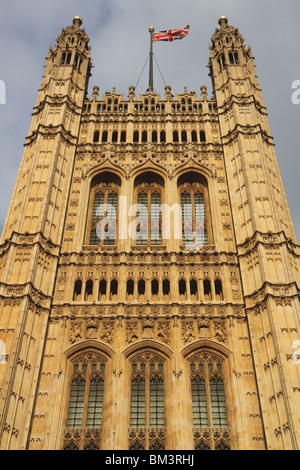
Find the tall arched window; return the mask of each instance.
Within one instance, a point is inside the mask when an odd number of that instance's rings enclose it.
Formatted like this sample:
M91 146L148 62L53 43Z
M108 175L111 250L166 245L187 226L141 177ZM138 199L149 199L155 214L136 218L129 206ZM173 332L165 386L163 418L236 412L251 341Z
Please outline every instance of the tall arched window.
M190 282L190 299L194 301L198 299L198 285L196 279L191 279Z
M75 301L79 301L81 300L82 290L82 280L78 279L77 279L74 286L73 300Z
M138 449L142 449L157 450L165 448L164 409L164 361L160 356L150 352L138 354L131 362L132 371L131 376L130 416L129 445L129 450Z
M215 449L230 450L230 436L228 426L224 383L225 375L225 363L224 359L213 353L206 351L197 355L190 359L191 384L194 436L195 450Z
M200 176L191 174L189 174L180 178L178 183L179 187L182 219L182 240L184 245L191 245L200 246L208 244L208 222L207 218L208 212L208 198L206 180Z
M138 131L134 131L133 136L133 141L134 143L138 143L139 141L139 133Z
M216 300L223 300L223 294L222 283L220 279L216 279L214 282L215 292L215 296Z
M93 300L93 282L90 278L86 283L85 295L85 299L86 301L90 301Z
M166 135L165 131L161 131L160 134L160 141L161 143L165 143L166 141Z
M117 300L118 292L118 281L116 279L112 279L110 283L110 300Z
M131 301L133 300L134 292L134 280L132 279L128 279L127 281L127 285L126 290L127 300Z
M87 450L96 450L100 448L100 444L102 417L102 411L104 391L104 375L106 359L94 352L90 351L82 354L78 356L71 361L71 379L68 410L63 448L66 450Z
M208 300L206 301L212 300L211 283L209 279L205 279L203 282L204 300Z
M200 142L206 142L206 138L205 131L200 131Z
M106 279L101 279L99 283L99 300L101 301L105 301L107 297L107 283Z
M158 300L159 290L159 281L156 279L152 279L151 284L151 290L152 300Z
M94 245L113 245L116 243L117 235L118 204L118 200L120 188L120 179L111 174L105 173L93 179L91 186L89 215L88 221L87 244Z
M147 173L138 178L136 185L137 216L136 221L136 245L160 245L162 242L162 231L161 210L163 186L163 180L159 177L151 173Z
M140 279L138 282L138 300L144 300L145 296L145 281L144 279Z
M94 132L93 141L95 143L99 142L99 132L98 130Z
M163 295L163 299L165 300L169 300L170 296L170 283L169 279L164 279L162 285Z

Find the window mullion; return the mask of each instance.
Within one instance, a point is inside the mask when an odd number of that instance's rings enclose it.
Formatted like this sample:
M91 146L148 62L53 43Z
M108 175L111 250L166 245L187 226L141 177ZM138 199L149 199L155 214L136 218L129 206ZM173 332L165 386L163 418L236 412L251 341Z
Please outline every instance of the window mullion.
M147 195L147 222L148 220L147 229L147 244L150 245L151 243L151 190L148 190Z
M209 429L210 427L210 433L211 447L212 451L214 448L213 429L212 410L211 403L210 384L209 375L208 364L206 361L204 365L205 382L206 394L207 405L208 425Z
M89 363L87 368L86 375L86 384L85 389L84 404L83 409L82 424L82 428L86 428L87 415L88 407L88 403L90 387L91 364Z
M191 200L192 224L193 242L193 243L197 243L197 239L196 224L197 223L196 218L196 212L194 196L194 192L192 189L190 194Z

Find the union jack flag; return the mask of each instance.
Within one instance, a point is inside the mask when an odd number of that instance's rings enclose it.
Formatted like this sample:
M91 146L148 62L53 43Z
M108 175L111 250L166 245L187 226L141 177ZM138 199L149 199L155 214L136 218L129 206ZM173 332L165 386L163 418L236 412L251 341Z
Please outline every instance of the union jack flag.
M152 33L152 41L153 43L157 41L167 41L171 42L174 40L181 39L185 37L189 33L190 27L188 24L185 29L175 29L163 31L160 31L156 33Z

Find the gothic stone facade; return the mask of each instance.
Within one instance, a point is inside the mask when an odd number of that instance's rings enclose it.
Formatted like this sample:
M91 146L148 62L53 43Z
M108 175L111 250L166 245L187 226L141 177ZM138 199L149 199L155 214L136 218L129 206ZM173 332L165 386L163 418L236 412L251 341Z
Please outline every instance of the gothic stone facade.
M89 39L77 16L70 27L63 29L54 48L50 48L1 242L0 338L3 351L0 367L0 449L250 449L299 449L300 387L298 357L293 354L293 343L299 339L299 251L284 191L252 55L237 28L229 26L227 17L221 17L210 46L209 67L214 99L208 99L206 87L201 87L201 97L187 90L175 96L168 85L163 97L150 90L137 97L133 86L126 97L114 89L99 98L99 87L94 87L91 100L86 96L91 67Z

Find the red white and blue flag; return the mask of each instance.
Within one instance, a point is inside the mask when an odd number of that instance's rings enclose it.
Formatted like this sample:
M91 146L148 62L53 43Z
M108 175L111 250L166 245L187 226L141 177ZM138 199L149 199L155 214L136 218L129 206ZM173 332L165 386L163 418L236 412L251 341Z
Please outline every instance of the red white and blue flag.
M153 43L157 41L167 41L171 42L174 40L181 39L185 37L189 33L190 27L188 24L185 29L175 29L163 31L160 31L156 33L154 31L152 34L152 41Z

